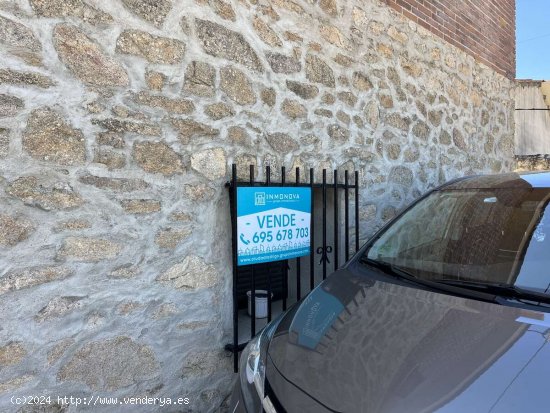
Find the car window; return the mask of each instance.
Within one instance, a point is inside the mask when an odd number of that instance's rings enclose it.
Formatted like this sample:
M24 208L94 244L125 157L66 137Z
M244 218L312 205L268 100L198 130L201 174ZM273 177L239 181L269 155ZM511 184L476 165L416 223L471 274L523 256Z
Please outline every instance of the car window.
M520 188L502 188L498 189L437 190L416 204L382 233L365 253L367 258L397 266L415 276L432 281L443 280L467 280L478 282L503 283L541 292L550 292L550 272L543 271L550 266L550 211L548 203L550 191L546 189Z
M550 290L549 264L550 260L549 256L550 254L550 206L547 206L541 213L541 217L536 225L532 235L528 240L526 247L525 256L521 263L516 281L516 285L523 288L532 289L541 292L548 293Z

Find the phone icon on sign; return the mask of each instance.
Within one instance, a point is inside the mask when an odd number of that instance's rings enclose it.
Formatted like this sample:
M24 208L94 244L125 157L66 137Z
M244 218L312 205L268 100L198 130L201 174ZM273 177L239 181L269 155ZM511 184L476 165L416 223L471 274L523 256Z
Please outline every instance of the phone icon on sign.
M239 238L240 238L241 241L246 245L247 245L251 242L249 241L244 238L244 234L241 233Z

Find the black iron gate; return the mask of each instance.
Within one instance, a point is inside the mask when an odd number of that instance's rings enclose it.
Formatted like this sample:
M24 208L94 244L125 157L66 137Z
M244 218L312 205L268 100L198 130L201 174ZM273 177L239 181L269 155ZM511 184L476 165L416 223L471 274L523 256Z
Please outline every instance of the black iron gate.
M232 233L233 297L233 342L224 347L233 353L234 361L234 371L238 372L238 354L258 330L258 324L264 324L272 320L273 312L273 303L277 303L275 312L285 311L289 301L299 301L305 291L310 291L331 272L339 268L341 263L347 261L352 253L359 249L359 176L357 170L353 174L353 183L351 183L348 170L343 171L343 180L339 175L338 169L333 171L331 184L327 179L327 170L323 168L321 182L316 183L314 169L309 169L309 179L302 182L300 168L295 168L295 182L287 182L285 166L281 168L280 182L271 182L271 169L269 165L265 168L265 181L259 182L255 180L255 165L250 165L248 177L243 180L237 176L237 167L233 163L231 181L225 185L229 190ZM237 266L237 187L263 187L272 186L298 186L311 188L310 255L289 260L243 266ZM267 291L267 319L256 319L256 293L259 289ZM246 315L248 304L247 292L250 292L250 316ZM350 196L353 202L353 217L350 211ZM350 245L350 230L352 228L354 241ZM318 236L316 226L320 226L321 232Z

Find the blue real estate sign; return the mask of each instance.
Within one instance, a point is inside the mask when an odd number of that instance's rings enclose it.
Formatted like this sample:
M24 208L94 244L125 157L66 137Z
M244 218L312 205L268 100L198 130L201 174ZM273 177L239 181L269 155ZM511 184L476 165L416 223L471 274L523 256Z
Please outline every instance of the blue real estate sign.
M237 187L237 245L238 265L241 266L289 259L309 255L310 249L311 188L303 187Z

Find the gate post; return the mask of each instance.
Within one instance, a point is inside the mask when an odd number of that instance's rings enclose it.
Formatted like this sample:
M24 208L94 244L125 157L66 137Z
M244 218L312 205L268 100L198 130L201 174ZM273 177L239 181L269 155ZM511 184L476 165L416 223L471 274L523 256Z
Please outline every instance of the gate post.
M234 366L234 373L238 372L238 319L237 274L237 208L237 171L236 164L232 164L232 175L230 191L230 209L232 229L232 253L233 275L233 291L232 289L233 297L233 349L232 347Z

